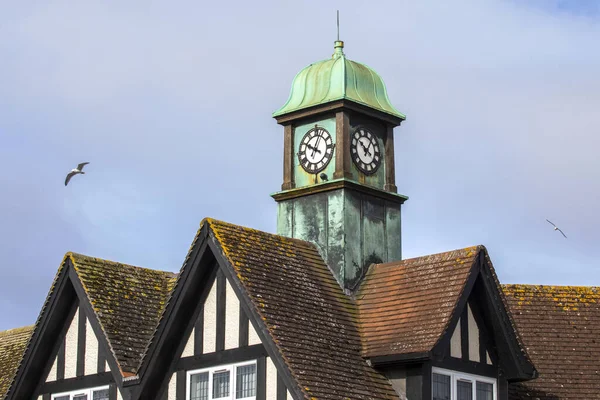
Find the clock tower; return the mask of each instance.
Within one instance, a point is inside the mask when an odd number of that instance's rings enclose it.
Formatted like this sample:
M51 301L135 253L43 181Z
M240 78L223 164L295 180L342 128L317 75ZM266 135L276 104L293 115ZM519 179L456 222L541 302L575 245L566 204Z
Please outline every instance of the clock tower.
M310 241L316 244L339 283L346 291L351 292L357 287L371 263L387 262L401 259L401 206L407 197L398 194L395 182L395 170L393 130L406 118L391 105L382 79L375 71L365 65L348 59L343 51L344 43L336 40L332 57L309 65L300 71L294 79L288 101L272 115L284 129L284 166L282 190L271 196L278 202L277 234Z

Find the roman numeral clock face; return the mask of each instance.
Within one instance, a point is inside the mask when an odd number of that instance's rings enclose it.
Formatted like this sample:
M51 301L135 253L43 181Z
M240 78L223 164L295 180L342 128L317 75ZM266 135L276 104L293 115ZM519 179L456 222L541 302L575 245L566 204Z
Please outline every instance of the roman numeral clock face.
M334 145L332 138L328 131L320 127L316 126L306 133L302 139L299 147L298 156L300 164L306 172L313 174L320 172L326 167L332 158Z
M352 160L360 171L368 175L375 173L381 164L381 156L380 147L376 137L369 131L363 128L358 128L352 136L351 149Z

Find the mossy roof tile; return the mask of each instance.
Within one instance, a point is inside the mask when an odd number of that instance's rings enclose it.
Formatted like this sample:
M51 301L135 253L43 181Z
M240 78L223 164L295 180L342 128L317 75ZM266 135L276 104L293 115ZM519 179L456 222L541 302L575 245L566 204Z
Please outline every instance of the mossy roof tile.
M4 399L13 380L18 368L30 338L33 331L33 326L25 326L27 327L17 328L0 332L0 399Z
M527 285L516 285L502 285L511 312L526 348L539 373L539 378L523 383L510 385L510 400L538 398L542 400L549 399L600 399L600 293L600 288L594 287Z
M133 266L74 253L70 253L74 268L81 282L124 376L135 374L141 363L147 345L153 336L176 280L176 274Z

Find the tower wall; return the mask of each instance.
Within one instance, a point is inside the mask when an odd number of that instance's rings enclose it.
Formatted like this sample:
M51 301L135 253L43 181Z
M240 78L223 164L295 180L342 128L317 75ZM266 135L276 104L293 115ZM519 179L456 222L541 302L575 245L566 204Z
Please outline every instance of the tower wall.
M392 261L401 259L401 203L378 197L348 188L342 188L279 201L278 210L278 234L313 242L318 246L329 267L342 287L350 291L354 290L366 272L370 264Z

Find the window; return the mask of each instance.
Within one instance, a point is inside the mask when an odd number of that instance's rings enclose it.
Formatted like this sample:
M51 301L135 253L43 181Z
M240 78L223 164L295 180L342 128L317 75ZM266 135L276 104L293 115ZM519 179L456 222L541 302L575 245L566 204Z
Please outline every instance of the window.
M109 390L108 386L104 387L99 387L90 389L86 389L65 393L55 394L51 396L52 400L109 400Z
M187 400L254 400L256 397L257 375L256 370L256 361L250 362L193 371L187 372L188 380L188 385Z
M496 379L437 368L433 368L432 381L432 394L433 400L496 400Z

